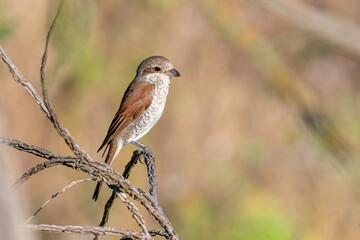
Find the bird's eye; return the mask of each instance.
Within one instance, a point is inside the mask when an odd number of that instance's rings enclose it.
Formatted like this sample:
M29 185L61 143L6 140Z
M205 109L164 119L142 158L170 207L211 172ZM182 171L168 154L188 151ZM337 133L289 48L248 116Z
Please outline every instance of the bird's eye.
M158 71L162 70L158 67L154 67L154 70L158 72Z

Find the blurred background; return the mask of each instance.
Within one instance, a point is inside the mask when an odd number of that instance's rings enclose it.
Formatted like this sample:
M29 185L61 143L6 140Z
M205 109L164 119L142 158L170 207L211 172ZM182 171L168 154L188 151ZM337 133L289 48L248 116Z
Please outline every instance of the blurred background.
M50 98L59 119L95 160L102 161L101 154L96 152L119 105L123 93L135 74L136 67L145 58L152 55L161 55L170 59L183 76L173 79L164 114L160 121L142 140L156 155L159 186L159 200L177 232L184 239L321 240L360 239L360 168L359 164L360 124L360 2L356 0L267 0L203 0L93 1L66 1L51 39L48 64L46 69ZM34 1L15 0L0 2L0 44L25 77L40 91L39 80L40 63L47 32L58 6L58 1ZM0 63L0 102L4 137L10 137L65 155L71 154L66 145L29 95L13 81L7 67ZM90 200L96 183L88 182L75 186L52 201L30 222L64 225L99 225L104 205L111 193L109 189L103 189L97 202ZM87 178L85 174L62 167L55 167L37 174L19 188L22 203L24 220L40 207L53 194L75 179ZM1 161L12 183L28 169L44 160L7 148L6 155ZM112 209L108 226L139 229L126 209L118 200ZM136 186L148 189L146 167L140 163L132 173L129 180ZM112 165L121 173L136 147L126 146ZM91 236L60 234L38 233L35 239L91 239ZM143 212L146 220L155 230L159 228L150 215ZM102 237L106 239L119 239L114 237Z

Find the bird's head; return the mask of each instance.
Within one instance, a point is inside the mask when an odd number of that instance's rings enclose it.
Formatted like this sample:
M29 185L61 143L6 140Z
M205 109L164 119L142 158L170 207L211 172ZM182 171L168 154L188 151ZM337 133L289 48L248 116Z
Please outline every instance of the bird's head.
M168 78L173 77L179 77L181 76L179 72L174 68L172 63L166 58L161 56L154 56L147 58L141 62L137 70L137 76L141 76L145 77L149 79L154 79L154 77L158 77L162 78L164 77Z

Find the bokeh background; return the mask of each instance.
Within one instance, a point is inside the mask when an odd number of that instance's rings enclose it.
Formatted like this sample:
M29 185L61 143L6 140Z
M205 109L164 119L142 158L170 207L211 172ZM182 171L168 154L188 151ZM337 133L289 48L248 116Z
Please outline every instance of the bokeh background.
M360 168L359 164L360 124L360 49L360 2L356 0L271 0L191 0L106 1L76 0L66 1L51 40L48 65L46 70L51 100L60 120L94 159L101 161L101 154L96 152L117 109L125 89L134 76L136 68L140 61L151 55L161 55L170 59L183 76L173 79L164 114L159 122L142 141L151 147L156 156L159 182L159 201L182 239L311 240L360 239ZM27 79L39 90L39 71L46 35L59 1L45 1L13 0L0 2L0 44ZM25 91L14 82L5 65L0 63L0 102L4 135L66 155L71 153L38 107ZM95 183L83 183L72 188L51 202L32 222L65 225L99 225L104 205L111 193L104 188L97 203L91 200ZM53 194L72 181L88 176L64 167L55 167L33 177L20 188L24 219L29 216ZM26 170L43 160L7 148L7 157L1 160L12 182ZM124 206L117 200L112 211L107 226L137 229L137 226ZM129 179L135 186L147 188L146 167L138 164ZM135 148L127 145L112 166L121 172ZM39 233L35 239L91 239L92 236ZM158 226L146 212L144 218L155 230Z

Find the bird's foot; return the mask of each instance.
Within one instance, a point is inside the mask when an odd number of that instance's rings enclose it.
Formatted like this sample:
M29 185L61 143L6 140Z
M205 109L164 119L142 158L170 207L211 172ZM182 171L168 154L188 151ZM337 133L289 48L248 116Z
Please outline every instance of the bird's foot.
M153 156L153 154L149 147L146 145L138 141L134 141L130 143L137 147L145 154L151 156Z

